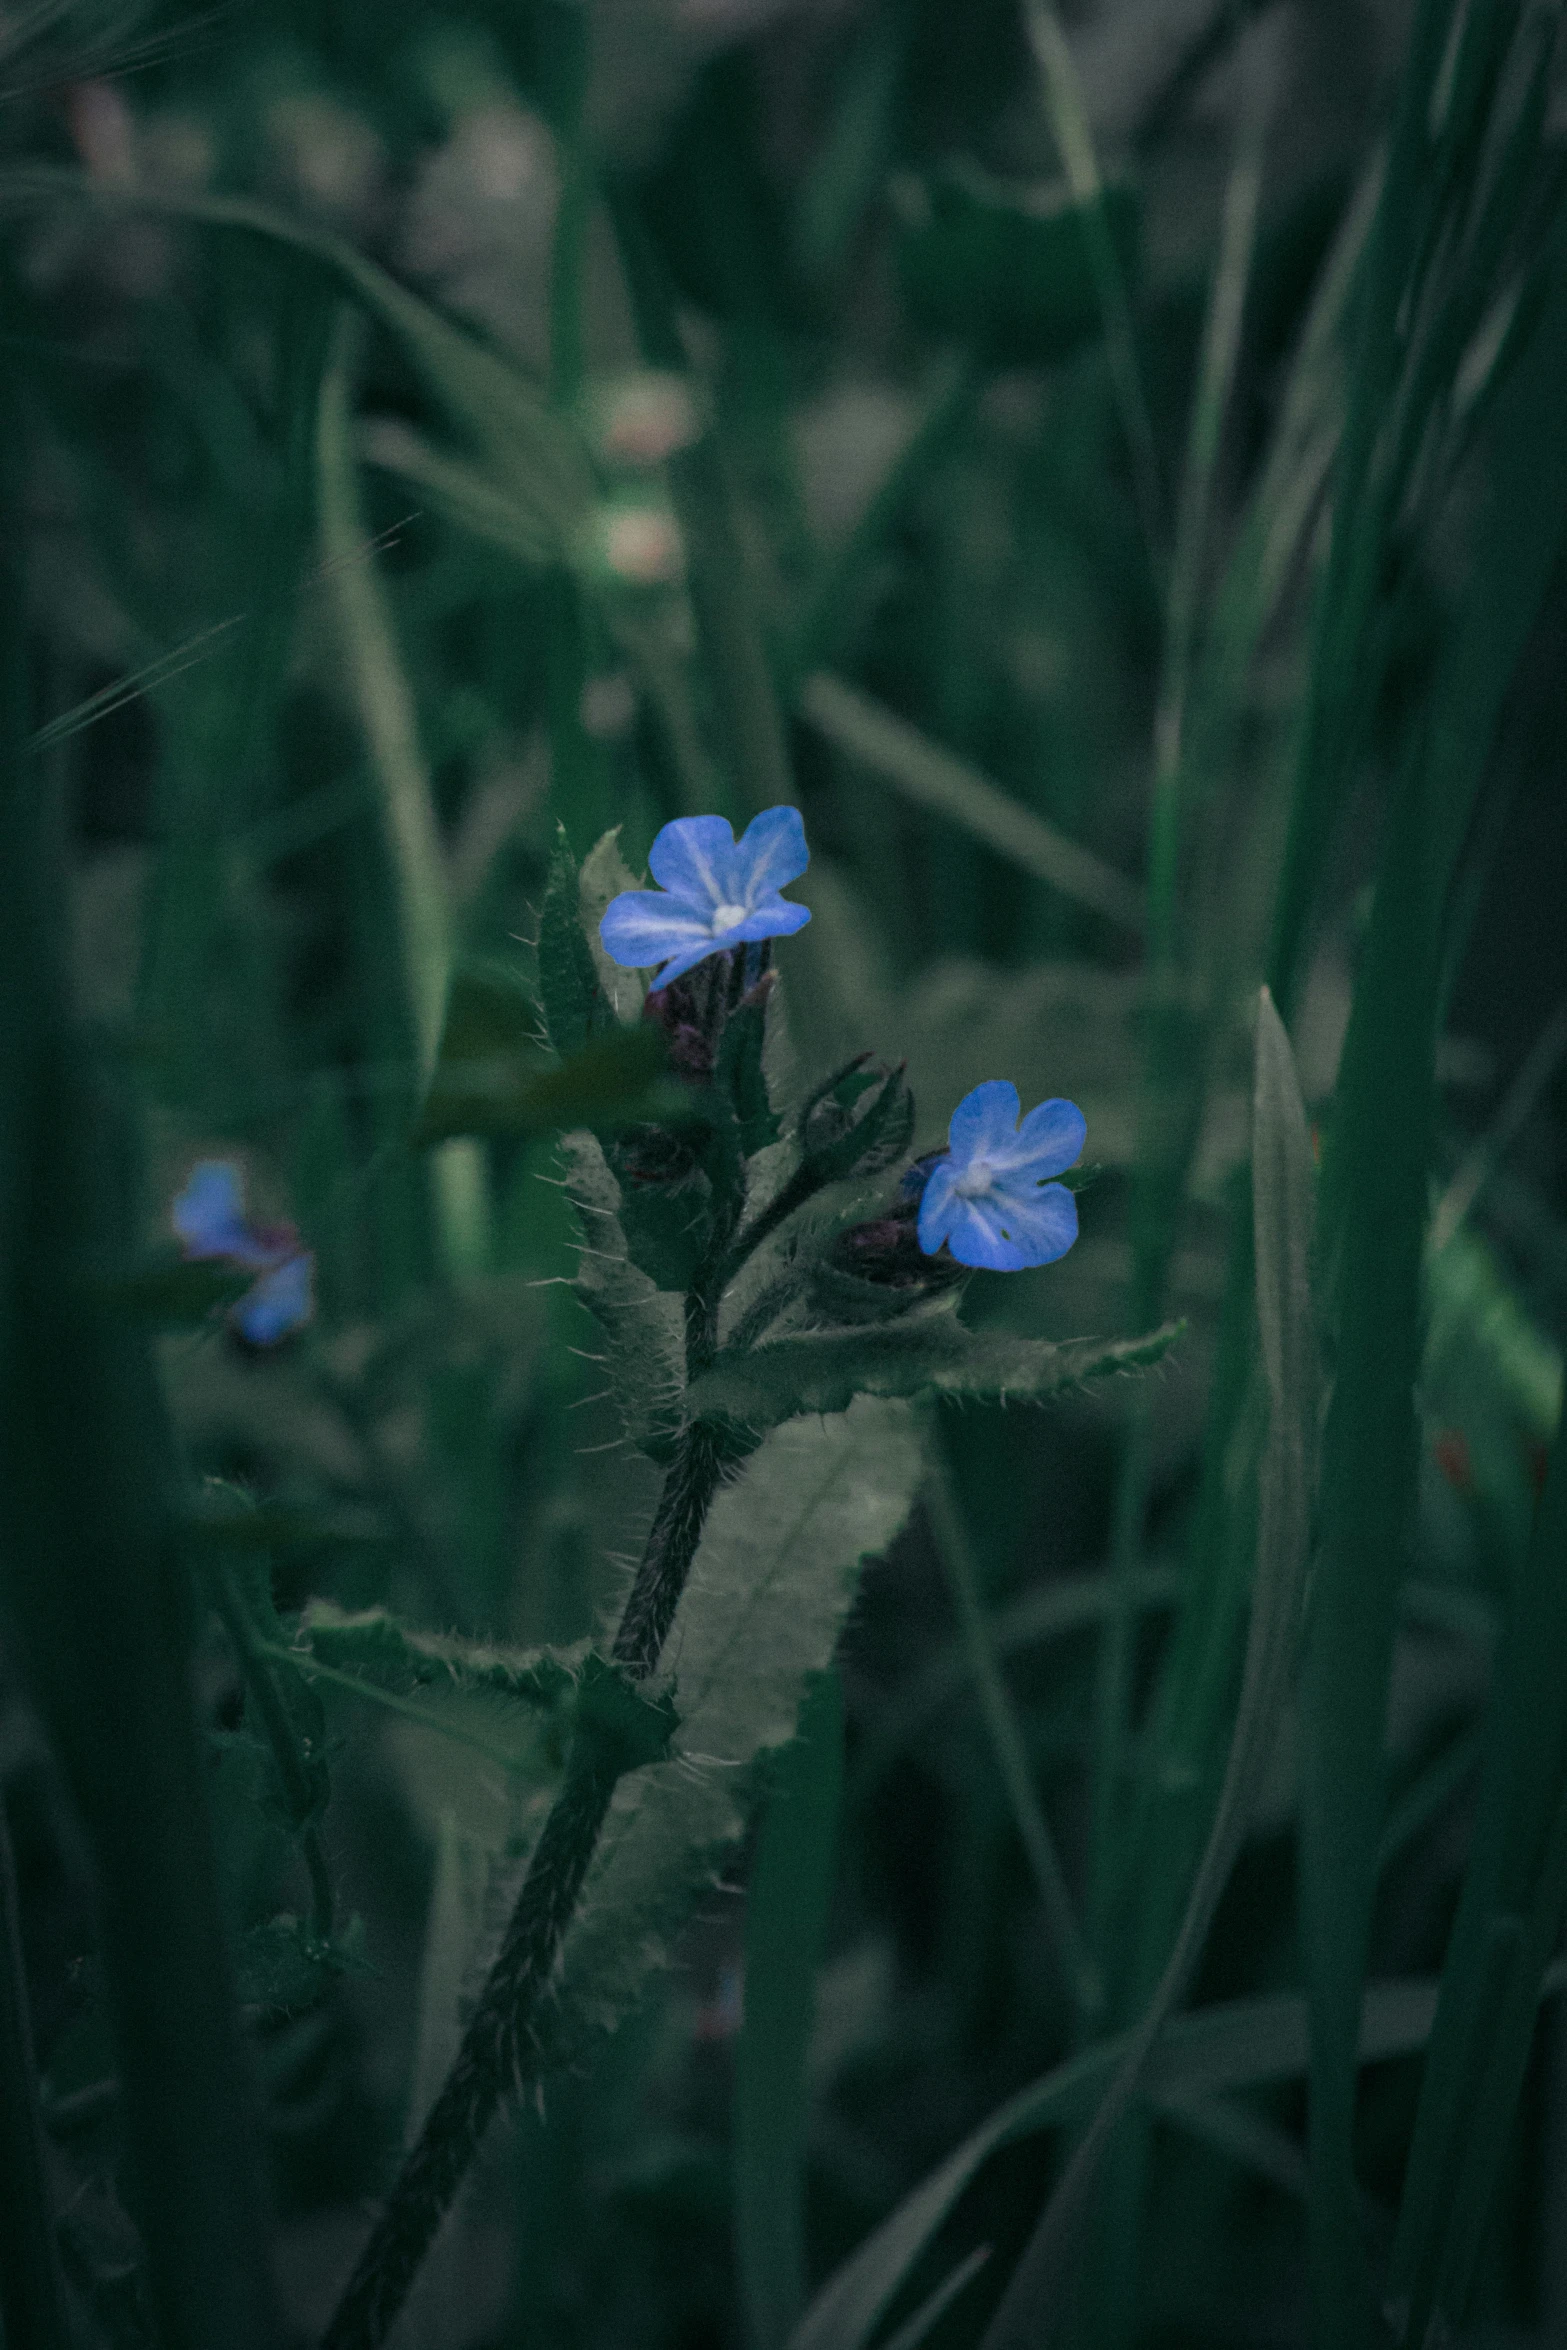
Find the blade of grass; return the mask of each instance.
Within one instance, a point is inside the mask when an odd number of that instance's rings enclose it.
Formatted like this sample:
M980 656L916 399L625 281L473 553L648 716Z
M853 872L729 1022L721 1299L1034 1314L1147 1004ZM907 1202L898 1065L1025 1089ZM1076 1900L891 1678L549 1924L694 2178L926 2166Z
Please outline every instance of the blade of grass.
M397 652L392 619L365 547L366 535L357 492L350 400L357 332L350 313L342 314L320 393L317 432L320 509L324 561L353 697L380 790L381 818L397 924L399 956L421 1087L429 1081L439 1047L452 960L443 856L411 692ZM444 1143L430 1155L446 1264L453 1272L480 1270L490 1258L487 1172L478 1144L460 1139Z
M1333 485L1334 526L1328 562L1318 590L1312 662L1295 762L1295 783L1269 959L1269 980L1286 1019L1290 1015L1308 920L1322 863L1348 784L1353 754L1367 718L1369 621L1383 573L1384 547L1397 485L1373 474L1379 441L1391 403L1403 350L1402 321L1422 264L1422 236L1434 194L1428 178L1428 149L1434 97L1448 45L1455 0L1421 0L1406 48L1397 108L1360 281L1346 420Z
M0 2329L6 2342L36 2346L36 2350L71 2350L72 2341L44 2155L30 2009L20 1938L16 1881L9 1828L0 1805Z
M835 1866L843 1764L843 1695L836 1671L828 1669L806 1694L796 1739L777 1761L747 1889L743 2026L736 2052L734 2096L735 2250L751 2350L779 2350L806 2304L805 2171L809 2107L807 2063L817 1969L824 1937Z
M1567 1049L1567 1002L1566 998L1556 1008L1522 1064L1489 1126L1465 1155L1438 1202L1431 1224L1430 1250L1438 1254L1464 1222L1553 1079Z
M1401 2337L1424 2345L1434 2325L1460 2327L1506 2155L1532 2036L1538 1988L1567 1910L1567 1721L1560 1703L1559 1662L1567 1636L1567 1446L1560 1424L1529 1550L1499 1652L1485 1727L1484 1770L1468 1868L1443 1971L1440 1999L1423 2081L1389 2276L1389 2296L1401 2311Z
M1030 2135L1067 2125L1091 2111L1125 2058L1133 2035L1121 2034L1083 2050L1009 2099L908 2194L824 2284L789 2341L788 2350L864 2350L886 2310L975 2177L994 2154ZM1297 2079L1309 2062L1308 2010L1299 1995L1281 1993L1216 2005L1171 2018L1148 2060L1141 2091L1151 2103L1211 2097ZM1362 2064L1380 2063L1421 2049L1430 2032L1437 2004L1437 1983L1425 1977L1370 1985L1361 2008L1358 2053ZM1567 1986L1567 1961L1548 1968L1542 1995L1553 1996Z
M1143 898L1134 884L1004 792L968 762L943 749L861 690L820 670L803 681L798 711L821 735L916 806L957 825L1018 868L1098 912L1125 932L1138 933L1143 925Z
M1158 1319L1205 1098L1208 1049L1181 973L1183 806L1187 707L1210 529L1215 472L1233 385L1261 190L1262 150L1273 90L1270 52L1248 77L1193 394L1175 545L1169 574L1162 673L1156 712L1147 887L1148 1021L1132 1211L1134 1327L1151 1303ZM1125 1596L1106 1618L1095 1677L1090 1842L1090 1936L1102 1954L1110 1924L1131 1700L1132 1608ZM1124 1595L1141 1562L1151 1456L1152 1390L1136 1397L1129 1410L1113 1514L1110 1572L1113 1589Z
M1147 550L1156 572L1162 566L1165 530L1162 493L1150 416L1138 359L1131 304L1105 211L1103 181L1070 46L1051 0L1024 0L1024 24L1038 69L1046 112L1071 192L1079 207L1104 325L1113 388L1132 463L1136 503Z
M1245 1834L1259 1782L1271 1757L1299 1643L1309 1546L1319 1378L1311 1283L1314 1177L1310 1140L1289 1043L1265 989L1259 998L1254 1078L1252 1174L1258 1324L1270 1402L1269 1432L1260 1475L1257 1567L1247 1651L1229 1758L1209 1836L1163 1976L1130 2039L1109 2090L1053 2194L983 2339L982 2350L1044 2350L1064 2312L1065 2289L1105 2149L1137 2093L1161 2033L1188 1988Z
M1567 273L1559 259L1550 300L1490 422L1486 440L1488 494L1475 528L1465 602L1445 644L1426 730L1409 749L1390 820L1361 978L1352 1009L1325 1169L1327 1220L1336 1256L1337 1376L1325 1439L1322 1549L1305 1677L1302 1840L1302 1932L1313 2011L1311 2240L1318 2339L1338 2350L1368 2337L1372 2321L1352 2169L1355 2015L1367 1958L1377 1853L1383 1830L1383 1738L1396 1600L1417 1455L1414 1383L1419 1370L1421 1281L1443 912L1505 694L1560 550L1567 511L1567 457L1556 420L1556 400L1567 343Z
M820 665L838 653L866 577L896 523L957 442L973 412L983 381L982 372L970 358L950 362L910 437L887 470L841 548L828 559L812 590L793 637L788 663L788 676L797 681L809 680Z
M993 1755L1045 1913L1050 1940L1082 2032L1090 2031L1104 2010L1104 1984L1081 1930L1056 1845L1033 1781L1025 1740L996 1658L983 1605L976 1566L950 1475L938 1453L927 1487L926 1508L939 1559L958 1618L970 1675Z
M734 804L744 816L793 799L794 786L783 723L768 656L749 584L749 563L734 521L721 450L710 426L669 461L669 479L685 544L689 590L706 679L712 698L726 776ZM648 366L687 372L689 363L664 266L628 190L612 185L607 193L638 337Z

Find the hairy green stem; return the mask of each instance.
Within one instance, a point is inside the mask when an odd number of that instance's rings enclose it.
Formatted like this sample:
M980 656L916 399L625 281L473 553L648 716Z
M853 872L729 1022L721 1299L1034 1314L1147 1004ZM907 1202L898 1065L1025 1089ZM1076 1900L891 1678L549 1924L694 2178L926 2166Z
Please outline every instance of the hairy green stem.
M239 1660L247 1695L255 1701L292 1821L298 1828L301 1852L311 1887L313 1933L324 1943L332 1936L335 1911L334 1896L319 1835L311 1817L313 1803L309 1769L302 1745L277 1685L264 1645L259 1639L231 1570L223 1569L214 1579L214 1604Z
M535 2023L610 1806L619 1770L594 1743L578 1739L568 1760L565 1781L534 1852L513 1915L450 2074L409 2156L324 2338L324 2350L375 2350L383 2342L507 2092L521 2091L538 2077L542 2054ZM636 1679L653 1673L670 1629L726 1459L715 1434L698 1421L686 1429L666 1476L644 1552L612 1646L612 1658Z
M45 2166L31 2025L19 1934L16 1884L8 1828L0 1805L0 2320L6 2342L33 2345L35 2350L69 2350L71 2338Z

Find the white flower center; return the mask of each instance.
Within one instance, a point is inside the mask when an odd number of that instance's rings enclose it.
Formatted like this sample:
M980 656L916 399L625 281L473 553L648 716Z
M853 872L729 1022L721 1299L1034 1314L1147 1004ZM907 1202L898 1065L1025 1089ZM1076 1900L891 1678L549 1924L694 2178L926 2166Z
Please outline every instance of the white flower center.
M956 1179L953 1188L955 1195L966 1199L980 1197L992 1190L994 1183L994 1171L989 1161L982 1157L971 1163Z
M744 922L747 917L748 909L743 905L731 903L721 903L712 910L712 929L715 936Z

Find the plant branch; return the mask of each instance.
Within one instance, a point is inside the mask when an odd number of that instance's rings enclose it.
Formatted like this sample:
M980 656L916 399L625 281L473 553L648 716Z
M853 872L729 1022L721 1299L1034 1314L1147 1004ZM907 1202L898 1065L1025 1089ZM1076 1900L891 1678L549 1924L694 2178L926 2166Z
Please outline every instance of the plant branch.
M542 2054L535 2024L606 1818L619 1771L597 1743L578 1734L568 1760L565 1781L545 1824L503 1941L448 2078L395 2185L324 2338L323 2350L376 2350L384 2340L507 2092L520 2092L538 2077ZM643 1679L655 1671L728 1458L713 1431L697 1421L686 1428L666 1476L647 1541L612 1647L611 1656L632 1678Z

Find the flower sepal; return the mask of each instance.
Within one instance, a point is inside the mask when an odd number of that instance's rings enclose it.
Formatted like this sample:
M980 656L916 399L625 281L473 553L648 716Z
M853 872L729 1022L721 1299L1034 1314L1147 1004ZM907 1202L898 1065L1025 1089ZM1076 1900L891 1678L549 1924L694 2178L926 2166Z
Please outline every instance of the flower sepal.
M906 1152L914 1130L915 1108L902 1062L894 1067L874 1062L868 1053L861 1053L832 1076L808 1099L800 1123L802 1166L815 1190L852 1176L870 1176L894 1164Z

